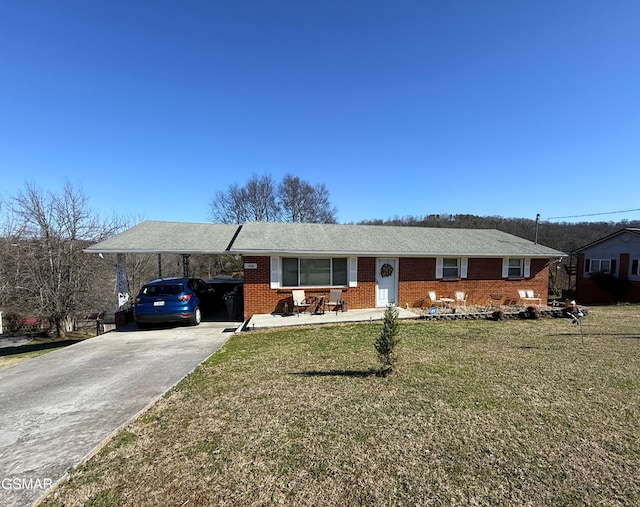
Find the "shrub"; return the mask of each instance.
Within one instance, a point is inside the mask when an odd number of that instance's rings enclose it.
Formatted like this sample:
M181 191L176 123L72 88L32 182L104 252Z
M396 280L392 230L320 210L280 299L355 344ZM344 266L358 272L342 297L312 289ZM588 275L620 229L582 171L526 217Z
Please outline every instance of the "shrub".
M505 314L503 310L500 309L493 311L492 316L493 320L498 321L504 320L505 318Z
M386 376L392 372L394 364L397 358L395 348L399 341L398 335L399 325L398 311L395 306L389 305L385 311L382 331L375 343L375 347L379 360L382 365L381 374Z
M541 313L539 309L534 306L530 306L526 308L525 314L526 318L530 319L535 320L541 319Z
M15 332L19 330L22 322L25 318L24 316L17 312L13 311L3 312L2 318L5 331L11 332Z

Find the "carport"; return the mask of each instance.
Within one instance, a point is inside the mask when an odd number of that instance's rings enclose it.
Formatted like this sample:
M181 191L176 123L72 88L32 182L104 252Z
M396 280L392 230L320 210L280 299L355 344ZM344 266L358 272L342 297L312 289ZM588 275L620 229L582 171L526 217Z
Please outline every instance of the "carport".
M189 262L189 257L194 254L210 254L215 255L230 254L229 250L235 238L240 231L241 225L168 222L158 221L145 221L121 233L85 249L84 252L101 255L108 254L115 254L117 259L115 268L116 274L118 301L118 309L122 310L127 306L131 296L129 292L126 259L126 254L156 254L158 258L158 278L162 278L162 254L169 254L181 255L183 260L183 276L190 277Z

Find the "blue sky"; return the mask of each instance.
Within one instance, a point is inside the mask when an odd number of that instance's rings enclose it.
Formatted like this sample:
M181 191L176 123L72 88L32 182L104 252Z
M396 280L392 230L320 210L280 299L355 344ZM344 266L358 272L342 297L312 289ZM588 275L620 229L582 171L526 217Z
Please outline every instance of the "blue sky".
M142 219L206 222L213 193L234 183L243 184L253 174L271 174L277 182L287 173L327 186L341 222L435 213L493 215L546 219L640 208L638 187L640 163L640 6L638 0L422 1L121 0L1 0L0 5L0 194L5 200L24 188L26 182L57 193L68 182L87 193L91 207L102 215L120 214ZM587 218L593 220L640 219L640 211Z

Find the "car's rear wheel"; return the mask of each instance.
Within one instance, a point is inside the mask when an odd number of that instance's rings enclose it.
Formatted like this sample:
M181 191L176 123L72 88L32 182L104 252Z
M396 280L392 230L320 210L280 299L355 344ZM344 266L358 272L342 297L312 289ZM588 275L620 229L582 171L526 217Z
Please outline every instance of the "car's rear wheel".
M199 307L196 307L193 312L190 319L190 325L195 326L196 326L201 323L202 316L201 311Z

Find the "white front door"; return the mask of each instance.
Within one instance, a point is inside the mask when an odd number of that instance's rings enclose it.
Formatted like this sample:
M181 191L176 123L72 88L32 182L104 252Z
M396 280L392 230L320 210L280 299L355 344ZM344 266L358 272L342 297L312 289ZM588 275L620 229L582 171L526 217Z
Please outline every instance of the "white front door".
M392 304L397 305L397 283L398 279L397 268L397 259L389 258L378 258L376 264L376 307L383 307Z

